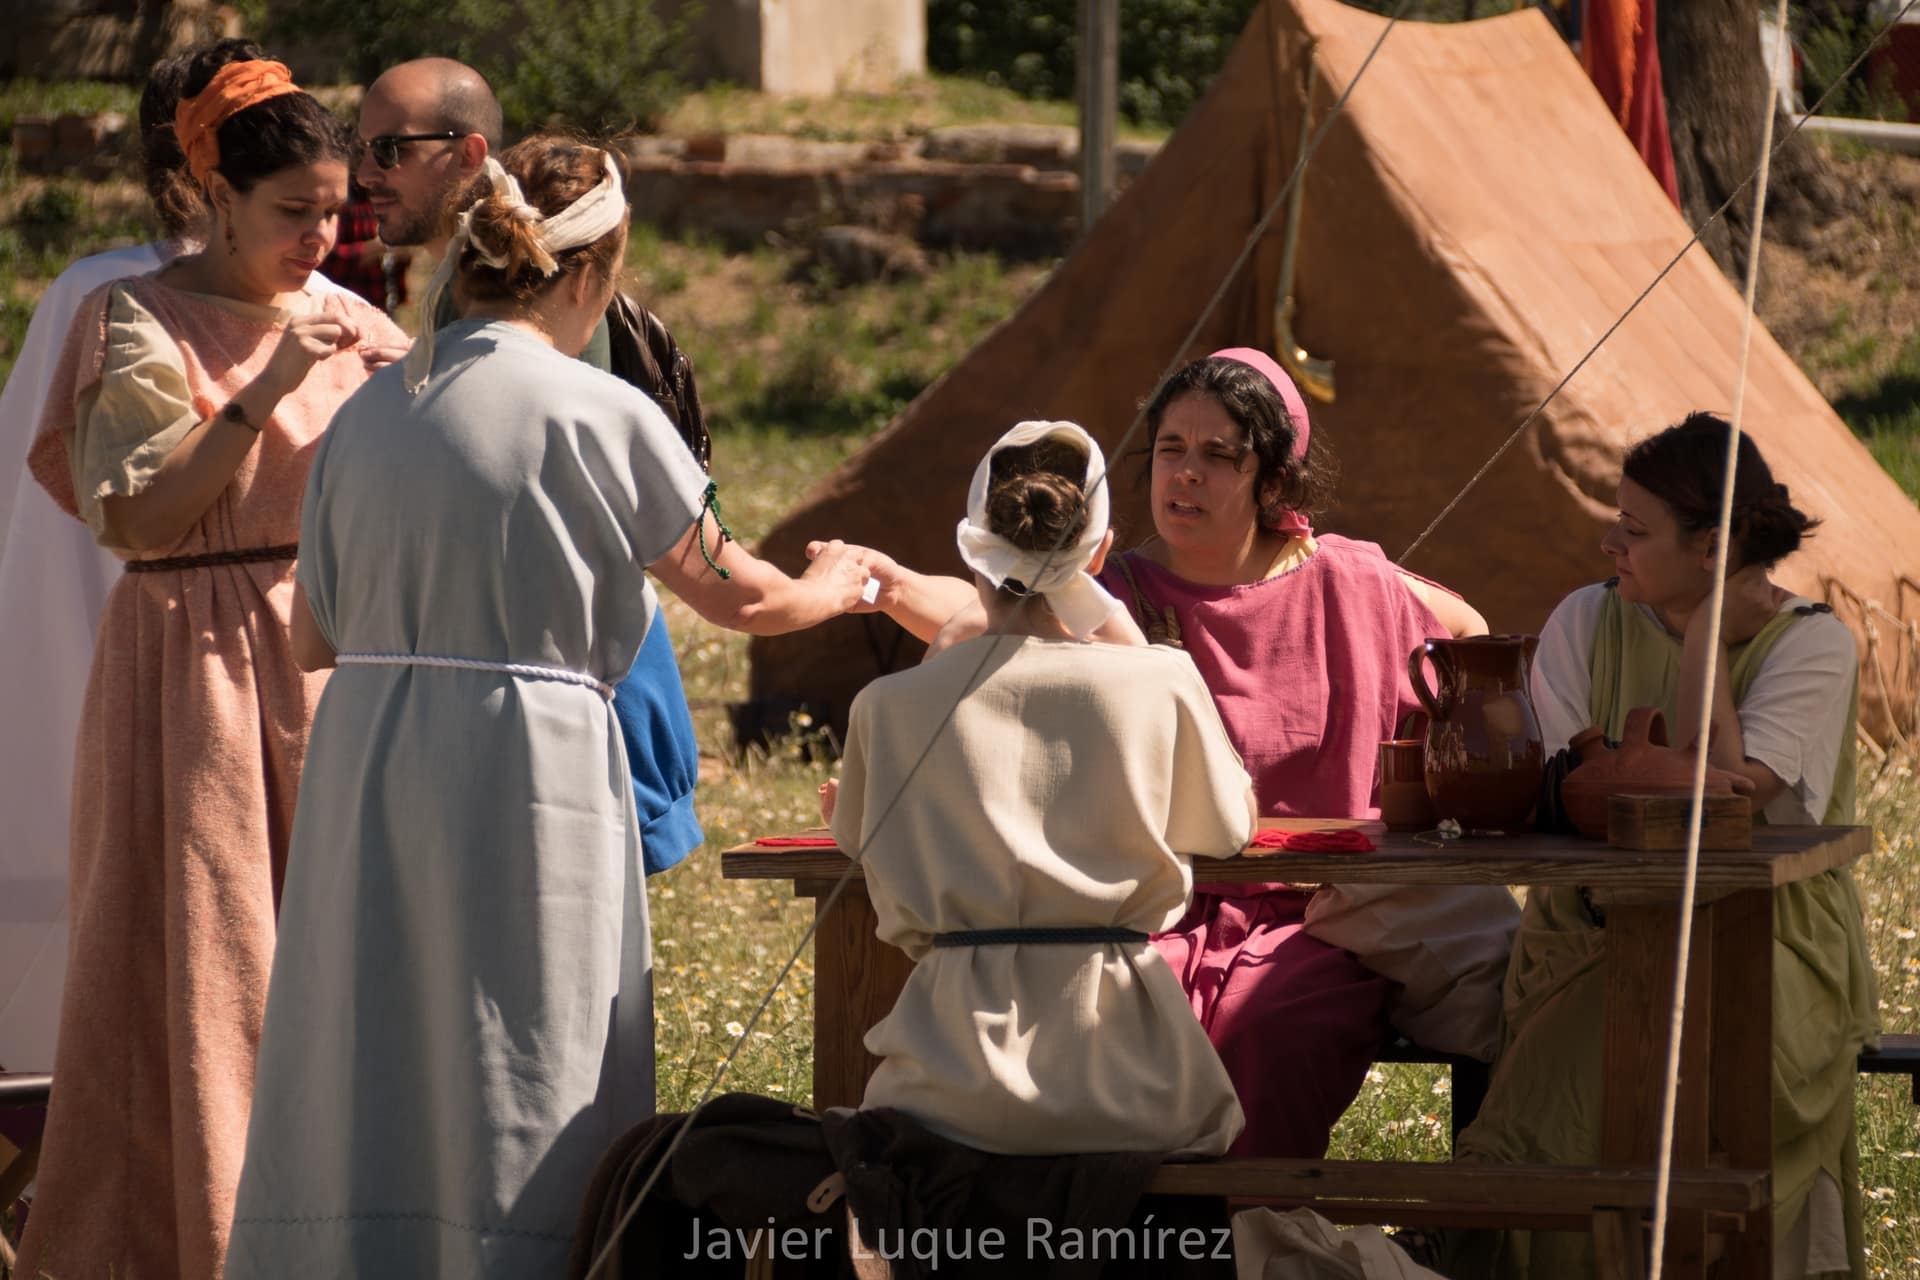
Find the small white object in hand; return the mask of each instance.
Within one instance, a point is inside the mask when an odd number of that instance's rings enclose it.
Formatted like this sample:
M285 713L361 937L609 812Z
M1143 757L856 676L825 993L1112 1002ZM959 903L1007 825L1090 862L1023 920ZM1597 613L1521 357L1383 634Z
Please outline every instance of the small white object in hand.
M864 604L872 605L876 602L881 586L879 579L875 577L869 577L864 584L861 595L861 599Z

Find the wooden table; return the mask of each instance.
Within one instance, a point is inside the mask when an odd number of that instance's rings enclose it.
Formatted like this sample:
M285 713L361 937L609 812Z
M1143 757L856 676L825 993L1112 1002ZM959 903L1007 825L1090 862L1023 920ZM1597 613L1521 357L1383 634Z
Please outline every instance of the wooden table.
M1325 883L1583 885L1607 912L1606 1007L1602 1163L1613 1166L1647 1165L1655 1161L1683 875L1681 854L1626 851L1584 839L1534 834L1433 843L1365 822L1268 818L1262 827L1295 831L1362 826L1379 846L1375 852L1315 854L1253 848L1239 859L1194 859L1196 885L1281 880L1300 885ZM1736 1169L1769 1169L1773 1147L1771 1083L1772 889L1851 863L1872 848L1869 827L1758 826L1751 851L1703 851L1699 865L1674 1148L1675 1168L1703 1168L1721 1161ZM857 1106L877 1061L861 1043L866 1030L890 1010L913 966L904 953L877 940L876 917L856 866L844 893L820 914L815 940L814 1106ZM824 903L850 862L838 849L740 846L722 852L722 872L727 878L792 880L797 895ZM1730 1276L1771 1277L1771 1226L1765 1215L1728 1242ZM1702 1274L1707 1240L1704 1216L1670 1223L1666 1273L1675 1277Z

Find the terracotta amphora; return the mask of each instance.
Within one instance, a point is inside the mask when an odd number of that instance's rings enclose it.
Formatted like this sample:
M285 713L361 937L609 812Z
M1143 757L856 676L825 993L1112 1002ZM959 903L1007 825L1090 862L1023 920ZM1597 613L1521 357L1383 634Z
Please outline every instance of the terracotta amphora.
M1531 636L1509 635L1451 639L1429 638L1409 656L1411 685L1430 715L1425 751L1425 781L1437 815L1470 830L1516 833L1528 829L1544 772L1543 740L1527 689L1528 665L1538 638ZM1437 692L1426 682L1422 659L1433 666L1438 682Z
M1607 836L1609 800L1613 794L1660 795L1691 795L1695 760L1691 751L1669 747L1663 712L1652 706L1630 708L1619 748L1609 748L1600 728L1589 728L1576 735L1569 745L1580 761L1562 781L1560 795L1561 810L1579 833L1593 839ZM1750 792L1752 783L1744 777L1712 767L1707 770L1705 795L1726 796Z

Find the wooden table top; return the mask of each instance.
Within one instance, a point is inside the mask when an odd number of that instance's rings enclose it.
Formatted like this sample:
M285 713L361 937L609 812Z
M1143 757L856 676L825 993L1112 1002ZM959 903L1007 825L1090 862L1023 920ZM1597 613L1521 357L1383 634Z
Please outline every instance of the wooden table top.
M1613 890L1676 890L1684 884L1683 854L1627 850L1579 837L1530 833L1508 836L1468 837L1442 843L1430 837L1388 831L1378 822L1343 819L1262 819L1262 829L1300 831L1358 828L1370 834L1378 848L1371 852L1306 853L1256 847L1232 859L1193 858L1195 884L1247 882L1433 884L1574 885ZM1872 849L1872 831L1869 827L1756 825L1750 851L1701 851L1697 889L1704 898L1743 890L1775 888L1851 863ZM834 880L848 869L848 857L837 848L770 848L748 843L722 851L722 876L733 879ZM790 833L802 837L829 837L825 828Z

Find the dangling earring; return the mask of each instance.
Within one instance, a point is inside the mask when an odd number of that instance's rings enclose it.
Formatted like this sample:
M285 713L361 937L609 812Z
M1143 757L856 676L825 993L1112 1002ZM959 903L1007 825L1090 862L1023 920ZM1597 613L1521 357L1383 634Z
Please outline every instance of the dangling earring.
M237 254L237 245L232 225L229 221L223 224L224 236L229 254Z

